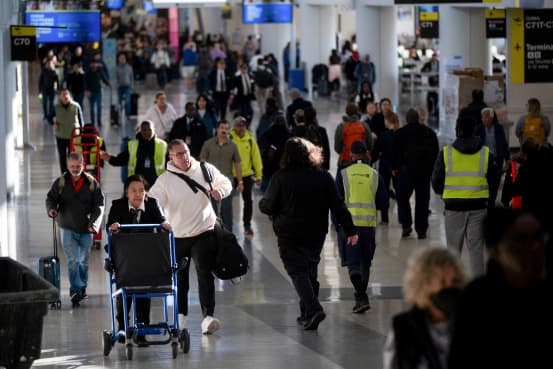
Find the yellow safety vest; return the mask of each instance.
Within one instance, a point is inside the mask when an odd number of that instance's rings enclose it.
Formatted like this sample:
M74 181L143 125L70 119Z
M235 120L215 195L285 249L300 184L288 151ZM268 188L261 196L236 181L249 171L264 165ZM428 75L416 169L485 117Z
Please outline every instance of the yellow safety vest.
M166 142L160 139L155 138L154 161L155 171L157 176L160 176L165 170L165 159L167 148ZM128 176L135 174L136 164L137 158L137 154L139 143L137 139L128 141L129 160L128 165Z
M462 153L451 146L445 146L443 150L445 169L445 184L442 198L447 199L451 198L458 199L480 199L489 197L489 189L486 176L488 168L489 148L484 146L477 152L473 154L466 154Z
M375 200L379 180L378 173L371 167L364 163L358 162L349 166L341 171L343 183L345 203L351 214L353 219L354 225L360 227L375 227L377 215Z

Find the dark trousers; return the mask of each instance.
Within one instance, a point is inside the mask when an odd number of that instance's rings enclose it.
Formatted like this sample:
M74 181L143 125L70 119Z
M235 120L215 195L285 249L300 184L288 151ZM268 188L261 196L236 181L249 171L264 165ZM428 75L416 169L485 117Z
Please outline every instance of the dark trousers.
M243 177L243 191L241 194L244 205L243 206L243 223L245 228L251 228L251 223L253 211L253 206L252 191L255 180L253 176L249 176L247 177ZM236 184L236 178L235 181Z
M407 172L400 171L398 182L397 199L399 220L402 225L403 229L410 229L413 223L412 218L411 207L409 201L414 190L415 193L415 229L417 233L425 233L428 227L429 206L430 194L430 178L420 178L412 179Z
M168 76L168 72L166 67L161 67L155 70L156 74L157 82L160 89L163 89L167 83Z
M356 274L361 275L360 279L368 284L372 262L375 252L376 247L375 234L375 227L357 227L359 239L357 244L354 246L346 244L346 234L340 226L338 233L338 239L340 254L342 261L342 265L345 265L348 269L349 275Z
M239 114L247 120L248 127L250 125L253 115L253 110L251 104L251 98L247 96L237 96L235 97L236 103L236 109Z
M194 265L197 272L200 306L201 304L203 316L213 316L215 304L215 291L214 278L212 272L214 266L216 250L216 243L214 231L208 231L194 237L184 238L175 238L176 254L177 261L182 262L183 259L190 258L194 261ZM180 265L186 265L177 273L178 309L180 314L188 315L189 268L190 262L186 262Z
M439 117L438 98L439 100L438 93L434 91L429 91L427 94L427 108L429 117L432 117L436 119Z
M283 239L279 238L278 243L280 257L288 274L292 280L295 289L300 299L300 311L302 317L310 317L317 312L323 310L318 299L319 292L318 271L318 265L320 261L320 254L324 243L324 239L320 241L303 241Z
M384 171L379 171L379 172L383 179L384 185L389 195L390 193L390 184L391 184L394 191L397 192L397 186L398 186L396 177L392 177L391 170L382 170ZM389 221L389 204L388 207L382 209L381 212L381 220L384 222L388 223Z
M218 92L214 91L213 94L213 101L218 117L220 120L225 119L229 97L229 96L228 92Z
M150 312L151 300L148 298L136 298L136 314L138 322L143 323L146 325L150 324ZM116 305L117 310L116 317L118 324L118 330L124 330L124 322L130 311L132 304L132 299L130 298L127 299L127 311L125 316L123 313L123 305L121 296L117 296ZM134 324L131 320L130 325Z
M56 141L57 145L59 160L60 169L62 174L67 171L67 157L70 144L70 139L65 139L57 137L56 136Z
M54 89L44 89L41 91L42 95L43 115L46 120L47 118L47 120L49 124L53 124L53 118L55 114L54 103L56 93Z

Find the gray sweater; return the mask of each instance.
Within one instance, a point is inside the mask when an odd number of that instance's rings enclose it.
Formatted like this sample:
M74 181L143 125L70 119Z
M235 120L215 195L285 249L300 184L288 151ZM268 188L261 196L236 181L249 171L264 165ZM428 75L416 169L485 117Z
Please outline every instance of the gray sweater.
M132 67L128 64L127 63L123 64L118 64L116 70L115 74L116 82L119 87L128 86L132 89L134 80L134 75Z

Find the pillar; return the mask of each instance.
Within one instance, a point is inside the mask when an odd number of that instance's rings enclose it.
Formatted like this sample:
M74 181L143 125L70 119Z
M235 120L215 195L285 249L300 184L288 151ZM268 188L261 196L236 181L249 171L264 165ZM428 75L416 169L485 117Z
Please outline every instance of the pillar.
M396 16L395 7L391 6L381 7L377 7L367 6L359 2L356 4L356 24L357 46L361 56L369 54L376 68L376 80L374 88L379 98L387 97L391 99L395 106L398 102L398 82L397 41L395 33Z

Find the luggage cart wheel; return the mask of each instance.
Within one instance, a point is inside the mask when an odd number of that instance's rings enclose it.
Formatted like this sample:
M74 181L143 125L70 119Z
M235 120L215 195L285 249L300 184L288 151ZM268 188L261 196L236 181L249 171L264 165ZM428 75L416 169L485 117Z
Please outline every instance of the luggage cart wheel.
M177 357L178 353L178 348L179 350L178 343L176 342L174 342L171 344L172 348L172 356L174 360Z
M104 329L102 338L103 342L103 352L104 356L108 356L113 346L113 334L111 331L105 330Z
M127 360L132 360L133 354L133 347L132 343L127 343L125 348L125 352Z
M181 332L179 338L180 346L182 350L185 354L189 352L190 348L190 336L188 331L185 327Z

